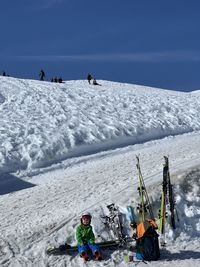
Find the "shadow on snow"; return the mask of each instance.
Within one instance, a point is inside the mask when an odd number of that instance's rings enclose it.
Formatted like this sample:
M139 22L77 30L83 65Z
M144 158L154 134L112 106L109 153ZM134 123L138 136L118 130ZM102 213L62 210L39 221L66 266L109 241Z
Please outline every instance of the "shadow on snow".
M10 193L21 190L35 186L35 185L28 182L24 181L13 175L8 173L0 173L0 195L2 195Z
M196 259L200 259L200 252L189 250L179 250L181 251L174 253L169 252L171 251L164 250L162 251L161 249L161 260L173 261L174 260L179 260Z

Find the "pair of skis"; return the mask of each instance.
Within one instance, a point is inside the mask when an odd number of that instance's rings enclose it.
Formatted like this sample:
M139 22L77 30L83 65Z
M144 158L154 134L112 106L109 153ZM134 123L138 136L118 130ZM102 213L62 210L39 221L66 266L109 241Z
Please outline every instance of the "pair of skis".
M163 168L163 180L162 187L161 202L161 206L159 216L160 221L159 228L161 233L163 234L165 230L165 222L167 215L167 205L169 205L170 215L170 222L173 229L176 229L176 225L175 216L176 212L175 207L175 202L173 189L173 185L171 184L169 168L169 161L168 157L164 156L164 160L165 160ZM140 202L137 208L138 211L140 216L140 219L143 223L148 212L148 216L149 218L154 220L154 215L151 203L150 202L144 182L143 176L142 175L140 165L139 158L140 157L136 156L137 164L136 166L138 170L138 181L139 185L138 189L140 198Z
M140 202L137 207L138 213L139 213L140 221L140 222L144 222L146 218L147 213L148 215L148 217L153 220L155 219L152 207L145 185L141 170L140 165L139 156L136 156L137 163L136 165L138 172L138 183L139 185L138 190L140 198Z
M171 183L170 177L169 166L169 161L168 157L164 156L164 162L165 160L163 167L163 179L162 188L161 201L161 205L159 213L159 217L160 221L159 228L160 232L162 235L162 245L165 246L165 235L166 221L168 216L167 207L168 206L169 206L170 216L170 223L173 229L176 229L176 225L175 216L176 212L175 205L175 201L174 196L173 187ZM178 217L177 215L177 220L179 220Z
M137 241L140 235L138 232L138 227L142 222L145 231L145 227L149 227L146 225L150 225L155 229L157 229L157 224L156 224L152 206L150 199L147 192L143 177L141 170L139 156L136 156L137 163L136 165L138 172L138 191L140 199L140 200L137 206L137 215L135 212L133 207L131 206L127 206L128 217L130 222L130 225L133 231L132 238L136 240Z
M136 156L136 160L137 160L136 166L138 171L138 187L137 189L139 194L140 200L137 206L137 208L138 216L136 216L134 212L134 208L131 206L127 206L128 216L131 223L131 227L134 229L136 228L138 223L143 222L147 219L155 220L155 219L152 207L146 188L141 170L139 156Z
M51 247L46 250L47 255L61 255L70 254L78 251L78 246L73 246L66 244L62 245L58 246L60 247ZM102 249L112 248L116 248L119 247L120 242L117 240L113 241L114 240L108 241L96 243L94 244L97 245Z
M170 223L173 229L176 229L176 216L178 222L179 220L178 215L175 206L175 202L173 189L173 185L171 184L169 168L169 161L168 157L164 156L163 175L162 189L161 200L161 206L159 212L159 230L161 234L161 245L164 246L166 245L165 240L166 222L168 214L168 209L170 213ZM137 209L139 216L135 216L133 207L129 206L127 208L130 222L133 229L135 229L138 223L143 222L147 219L151 219L151 220L155 221L155 219L151 203L145 186L144 181L141 170L140 165L139 157L137 155L136 158L137 162L136 166L138 171L138 190L140 198L139 205L138 203Z

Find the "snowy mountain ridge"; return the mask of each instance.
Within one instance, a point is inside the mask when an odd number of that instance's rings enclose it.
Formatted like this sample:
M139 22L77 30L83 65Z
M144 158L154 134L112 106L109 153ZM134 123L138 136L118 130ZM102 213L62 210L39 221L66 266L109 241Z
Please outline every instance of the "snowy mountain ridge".
M89 85L85 80L67 81L61 84L4 77L0 77L0 142L1 146L0 153L0 173L13 172L20 170L36 170L71 157L92 153L117 147L121 147L173 135L181 134L200 130L200 95L192 93L186 93L141 86L105 81L98 81L102 86Z

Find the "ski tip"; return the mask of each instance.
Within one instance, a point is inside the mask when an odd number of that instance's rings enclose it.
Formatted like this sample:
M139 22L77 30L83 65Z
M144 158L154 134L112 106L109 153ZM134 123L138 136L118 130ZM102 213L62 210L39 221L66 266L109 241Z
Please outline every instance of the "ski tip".
M55 247L50 247L46 249L46 253L48 254L51 254L55 249Z

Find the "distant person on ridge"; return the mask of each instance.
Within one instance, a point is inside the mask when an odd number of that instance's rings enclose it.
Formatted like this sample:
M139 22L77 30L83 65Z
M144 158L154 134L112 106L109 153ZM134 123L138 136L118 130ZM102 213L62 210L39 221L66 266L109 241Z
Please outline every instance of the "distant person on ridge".
M41 69L39 76L40 76L40 80L43 81L44 81L45 76L45 72L42 70Z
M92 84L90 83L92 79L92 78L91 74L88 74L87 79L89 84Z
M94 77L93 81L93 85L97 85L101 86L101 84L97 83L96 79Z
M58 79L59 84L60 83L64 82L63 81L61 77Z
M6 76L6 72L4 70L2 75L5 76Z

